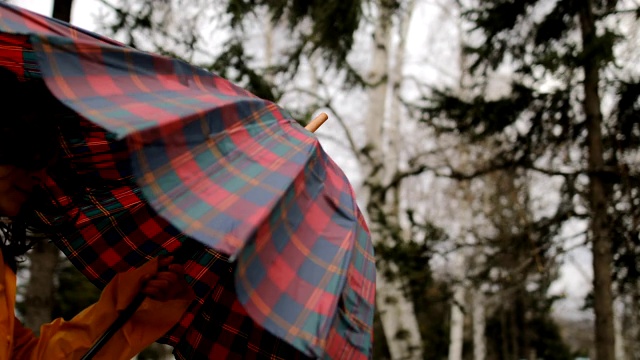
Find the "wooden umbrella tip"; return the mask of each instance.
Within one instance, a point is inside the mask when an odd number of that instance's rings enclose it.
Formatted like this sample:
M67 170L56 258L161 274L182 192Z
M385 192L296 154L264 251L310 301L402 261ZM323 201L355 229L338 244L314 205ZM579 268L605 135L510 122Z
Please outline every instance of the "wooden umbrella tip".
M304 128L313 133L314 132L326 121L328 120L328 115L323 112L318 115L310 122Z

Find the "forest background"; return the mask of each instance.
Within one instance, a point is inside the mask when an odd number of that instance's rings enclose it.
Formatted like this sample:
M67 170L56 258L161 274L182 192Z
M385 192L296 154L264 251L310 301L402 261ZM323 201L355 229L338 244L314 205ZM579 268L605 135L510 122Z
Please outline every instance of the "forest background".
M331 117L318 133L321 142L354 183L360 206L366 213L376 247L379 273L374 359L572 359L581 357L601 360L636 359L640 356L640 75L639 0L223 0L214 2L199 0L11 0L16 4L114 38L137 48L182 59L224 76L262 97L275 101L303 122L322 110ZM33 328L55 316L69 317L95 299L96 292L51 245L43 244L33 250L21 273L21 317ZM154 347L139 356L147 359L168 357L163 347Z

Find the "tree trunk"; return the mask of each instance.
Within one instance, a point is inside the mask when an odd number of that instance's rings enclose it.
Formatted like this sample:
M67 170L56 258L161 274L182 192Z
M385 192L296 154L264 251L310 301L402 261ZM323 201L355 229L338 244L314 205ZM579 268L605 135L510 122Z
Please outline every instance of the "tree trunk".
M474 360L485 360L486 356L485 327L485 302L484 295L480 289L477 289L473 294L472 316L473 322L473 356Z
M601 127L602 123L601 102L599 94L599 66L597 56L586 52L595 46L597 40L594 15L592 9L592 0L583 0L579 15L583 49L585 49L584 64L584 110L586 117L588 133L587 137L589 174L589 197L591 214L590 233L593 250L595 333L596 360L615 360L615 346L612 304L612 253L606 208L607 200L602 174L604 168L602 134Z
M465 301L465 289L464 284L459 282L455 287L453 299L454 300L451 309L451 315L450 338L448 360L462 360L462 356L464 339L464 313L462 307ZM460 268L464 268L465 266L464 261L463 261Z
M627 358L625 351L625 338L623 330L624 308L624 304L621 302L616 302L620 307L614 308L614 317L615 355L616 360L626 360ZM618 309L618 311L615 310Z
M627 312L628 319L626 324L628 324L629 328L627 332L628 336L628 353L633 354L640 354L640 281L636 281L635 287L630 297L630 301L629 308Z
M500 324L502 339L501 344L502 360L511 360L512 358L510 354L509 347L510 342L509 341L508 320L507 322L508 311L505 306L502 306L499 311L500 311Z
M52 313L54 302L54 274L59 261L59 251L55 245L45 240L38 242L29 254L30 264L29 271L30 275L29 282L27 285L24 304L25 310L24 324L38 335L40 326L51 321Z
M517 322L516 317L516 313L517 309L516 306L512 306L512 308L508 310L509 318L509 339L511 346L511 352L513 360L519 359L520 351L518 343L519 331ZM512 304L516 303L514 301Z
M53 15L52 13L53 18L67 22L71 22L71 12L72 8L73 0L55 0L53 6Z
M367 211L371 227L373 240L375 244L393 241L387 237L389 222L399 226L398 213L393 199L380 191L388 175L385 171L395 171L396 167L390 169L386 168L388 156L396 156L384 150L385 144L384 124L387 111L389 83L388 77L390 53L389 48L391 43L392 9L381 6L377 18L372 61L368 80L376 85L371 87L368 92L369 102L366 120L366 146L359 158L364 171L367 176L363 188L366 195ZM422 359L421 337L412 301L405 295L401 279L388 280L379 273L377 279L377 305L392 359Z
M421 339L415 314L413 304L404 293L400 281L388 281L382 276L378 274L377 299L377 306L379 310L380 317L392 360L418 359L422 359Z
M409 33L409 28L413 12L415 8L415 0L408 0L406 3L406 8L401 12L399 28L399 42L396 48L393 68L390 74L390 79L392 86L391 92L390 115L389 125L386 130L388 134L387 141L387 154L385 168L389 169L386 180L390 180L391 176L395 175L399 168L400 158L400 153L403 145L401 133L403 116L402 111L400 90L404 79L404 69L406 49L406 43ZM395 200L399 201L400 196L396 196Z

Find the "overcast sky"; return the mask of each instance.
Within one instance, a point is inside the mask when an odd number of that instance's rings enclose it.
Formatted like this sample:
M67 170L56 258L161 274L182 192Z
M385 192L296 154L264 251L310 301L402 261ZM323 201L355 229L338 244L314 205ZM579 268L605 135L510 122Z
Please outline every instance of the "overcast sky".
M104 7L99 1L93 0L82 0L80 1L74 1L72 13L72 23L77 26L81 27L88 30L96 30L95 22L95 18ZM45 15L50 16L52 12L53 0L9 0L9 2L35 12Z

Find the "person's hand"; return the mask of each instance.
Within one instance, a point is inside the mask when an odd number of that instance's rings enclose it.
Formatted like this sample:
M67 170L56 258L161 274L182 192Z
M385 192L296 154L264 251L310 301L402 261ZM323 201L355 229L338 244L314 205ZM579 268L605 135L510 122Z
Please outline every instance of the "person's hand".
M177 299L183 297L185 293L191 291L184 277L184 269L182 265L176 264L172 264L173 258L172 256L158 258L159 271L152 275L146 275L143 279L141 292L153 300L164 301Z

